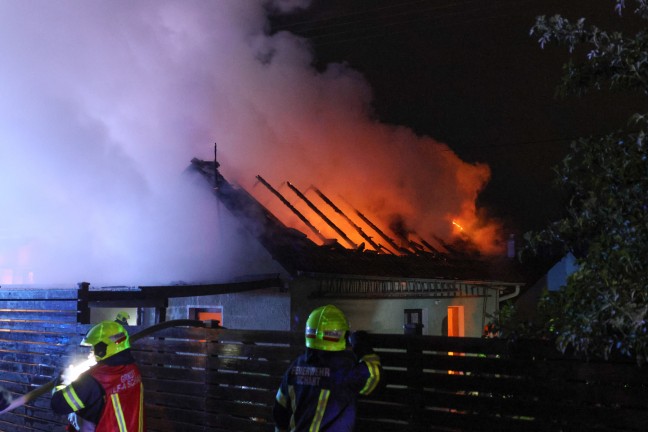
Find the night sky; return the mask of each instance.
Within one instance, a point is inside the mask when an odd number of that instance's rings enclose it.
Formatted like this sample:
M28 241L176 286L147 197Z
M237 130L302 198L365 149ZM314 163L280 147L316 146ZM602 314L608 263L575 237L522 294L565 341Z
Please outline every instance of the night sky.
M477 201L493 216L501 220L510 232L519 234L528 230L541 228L558 215L563 201L553 182L555 176L552 169L568 151L570 141L581 136L599 135L623 126L637 104L631 97L595 92L582 99L555 97L555 89L560 80L562 64L570 58L565 48L553 46L540 49L535 37L528 35L536 16L560 14L575 19L584 16L589 23L604 28L614 27L623 30L637 20L628 10L622 19L614 14L614 1L505 0L494 2L470 1L354 0L314 0L310 9L297 14L273 18L273 31L286 30L302 35L312 43L318 68L335 61L346 63L364 75L374 90L374 116L383 122L407 126L420 135L426 135L445 143L467 162L487 162L492 169L492 179ZM584 53L576 52L573 59L580 62Z

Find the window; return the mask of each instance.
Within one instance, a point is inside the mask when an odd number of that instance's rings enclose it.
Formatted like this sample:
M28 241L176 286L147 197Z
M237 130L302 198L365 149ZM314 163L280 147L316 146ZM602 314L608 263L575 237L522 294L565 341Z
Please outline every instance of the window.
M423 309L404 309L404 334L415 335L423 335Z
M210 320L214 321L218 321L221 326L223 324L222 317L222 306L216 307L190 307L188 315L189 319L204 321Z
M405 309L404 312L404 324L422 324L422 309Z

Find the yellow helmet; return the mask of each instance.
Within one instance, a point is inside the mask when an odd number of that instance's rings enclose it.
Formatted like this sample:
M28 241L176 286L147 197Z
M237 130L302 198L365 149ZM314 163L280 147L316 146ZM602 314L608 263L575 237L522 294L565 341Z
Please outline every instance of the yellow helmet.
M309 316L306 324L305 339L306 346L309 348L327 351L343 351L346 347L346 333L350 328L347 320L344 314L340 309L333 305L327 305L315 309Z
M81 346L89 346L93 347L94 356L97 361L101 361L129 348L130 348L129 335L122 325L114 321L103 321L89 330L87 334L81 342Z
M115 321L116 322L123 325L123 326L127 326L128 324L128 320L130 319L130 315L128 312L124 311L119 311L116 316Z

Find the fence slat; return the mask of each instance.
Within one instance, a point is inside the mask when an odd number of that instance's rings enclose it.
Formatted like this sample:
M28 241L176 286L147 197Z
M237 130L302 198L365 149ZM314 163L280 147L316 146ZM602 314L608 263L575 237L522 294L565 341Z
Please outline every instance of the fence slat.
M374 395L358 399L357 431L484 431L519 430L530 431L587 430L629 432L643 431L648 423L648 368L637 366L632 359L615 359L608 361L584 361L560 353L547 341L459 338L374 334L369 337L383 363L383 385ZM272 408L276 391L282 375L292 360L304 350L302 333L258 330L254 331L196 328L169 328L136 341L132 348L143 374L147 415L147 430L154 432L189 431L219 432L230 431L273 431ZM0 291L0 383L17 397L48 381L82 352L77 343L91 326L77 323L76 290ZM0 418L0 429L4 432L61 431L66 420L51 414L48 394ZM144 328L131 327L128 332L134 334Z

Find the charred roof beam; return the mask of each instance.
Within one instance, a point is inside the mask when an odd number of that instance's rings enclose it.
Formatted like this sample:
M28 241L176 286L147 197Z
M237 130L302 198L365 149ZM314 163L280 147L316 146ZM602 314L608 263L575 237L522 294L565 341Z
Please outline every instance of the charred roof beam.
M300 191L291 183L288 180L287 184L290 189L301 199L305 202L308 207L312 210L326 223L349 245L354 249L357 249L358 246L348 237L344 231L343 231L322 212L318 209L312 201L311 201Z
M371 237L364 232L360 226L359 226L352 220L338 207L324 194L317 188L311 185L311 187L317 195L338 214L346 220L374 249L378 252L384 251L388 253L392 253L390 251L374 241Z
M410 251L397 245L394 241L381 230L363 214L361 212L354 208L354 210L357 215L361 219L370 227L377 233L395 250L401 253L407 254L411 252Z
M313 232L325 245L328 241L316 227L297 209L278 191L273 187L264 179L259 175L257 175L256 178L285 205L309 228L313 231Z

